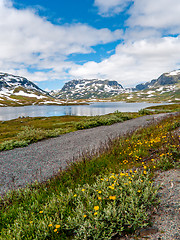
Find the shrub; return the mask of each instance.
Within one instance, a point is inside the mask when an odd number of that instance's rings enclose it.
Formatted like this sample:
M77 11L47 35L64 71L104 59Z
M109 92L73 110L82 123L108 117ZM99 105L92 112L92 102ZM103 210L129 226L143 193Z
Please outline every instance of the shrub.
M152 206L157 204L156 198L157 190L150 181L149 175L139 171L130 171L128 172L121 172L118 174L111 173L113 174L106 176L97 178L96 182L92 185L87 184L77 187L74 191L69 189L65 195L61 191L59 194L48 199L47 203L39 210L35 200L32 209L28 209L29 213L25 210L23 214L20 214L10 229L2 229L2 239L53 239L68 239L69 234L75 239L90 239L95 240L106 239L110 239L116 234L121 234L123 230L130 232L138 228L147 226L148 224L149 216L148 211Z
M149 110L145 109L142 109L137 112L141 115L148 115L152 114Z

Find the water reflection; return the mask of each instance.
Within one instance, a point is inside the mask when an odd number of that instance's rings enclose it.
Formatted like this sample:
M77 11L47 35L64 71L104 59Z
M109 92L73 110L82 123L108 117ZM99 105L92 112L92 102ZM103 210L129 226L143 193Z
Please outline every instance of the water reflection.
M35 106L13 107L0 107L0 120L9 120L24 116L34 117L43 116L47 117L52 116L77 115L75 116L89 116L102 115L106 114L111 113L117 110L121 112L136 112L141 109L147 107L151 106L162 105L157 103L156 104L150 103L136 103L114 102L103 102L101 103L93 103L89 105L65 106Z

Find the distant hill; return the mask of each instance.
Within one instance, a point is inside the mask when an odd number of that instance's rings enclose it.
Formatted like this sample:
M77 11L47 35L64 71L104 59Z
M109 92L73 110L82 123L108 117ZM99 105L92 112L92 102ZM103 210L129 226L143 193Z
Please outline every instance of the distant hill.
M153 79L152 81L144 83L145 84L139 84L137 85L135 90L144 90L150 88L159 86L172 85L179 83L180 83L180 70L177 70L167 73L162 74L158 79Z
M16 76L11 74L5 73L0 72L0 106L12 106L38 104L50 104L55 103L56 100L45 91L41 89L36 85L30 81L25 78L20 76Z
M125 91L122 86L121 84L120 84L116 81L105 80L93 79L90 80L84 79L80 80L74 80L67 82L61 90L57 91L51 91L50 93L51 95L60 99L85 99L94 98L101 99L106 98L117 95Z
M143 84L139 84L134 88L132 92L128 94L124 93L119 95L113 99L118 101L137 102L143 101L152 102L180 102L180 70L176 70L171 72L162 74L158 79L154 79L149 82L147 82Z

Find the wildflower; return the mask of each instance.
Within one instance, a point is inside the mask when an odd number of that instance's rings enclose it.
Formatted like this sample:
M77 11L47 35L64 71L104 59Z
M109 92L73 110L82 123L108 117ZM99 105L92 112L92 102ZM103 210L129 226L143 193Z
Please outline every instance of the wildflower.
M102 181L105 179L101 178Z
M86 191L84 190L86 189L82 189L82 192Z
M56 225L57 230L59 227L60 229L60 225Z
M43 213L43 211L39 211L39 213Z
M140 190L136 191L140 193L142 191Z
M153 166L153 168L156 168L156 166Z
M95 212L94 215L97 215L97 212Z
M57 232L57 229L54 229L54 232Z
M113 190L115 188L113 186L109 186L109 188Z
M141 163L144 164L144 162Z
M144 169L148 168L146 167L148 166L144 166Z
M74 197L77 197L77 194L75 194Z
M116 198L116 196L110 196L109 199L111 200L115 200Z
M130 170L130 174L131 173L134 171Z
M47 225L50 227L52 227L52 224Z
M103 193L101 192L103 191L98 191L99 194Z
M145 171L142 173L147 174L147 172Z
M83 215L84 218L88 217L86 216L88 215Z
M99 210L99 206L94 206L94 210L96 211Z
M30 224L34 222L32 221L30 221Z
M98 197L98 200L101 200L101 197Z

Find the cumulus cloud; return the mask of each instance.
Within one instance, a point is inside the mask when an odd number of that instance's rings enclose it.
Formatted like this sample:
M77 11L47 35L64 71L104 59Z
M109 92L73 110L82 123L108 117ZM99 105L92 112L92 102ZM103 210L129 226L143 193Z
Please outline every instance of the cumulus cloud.
M72 68L70 73L77 78L84 76L84 78L95 78L112 79L117 80L125 86L130 87L134 86L138 83L148 81L158 77L161 73L180 67L177 63L180 62L180 58L179 54L180 50L180 36L176 37L167 37L158 39L150 40L139 40L135 42L131 42L124 44L118 45L116 49L116 53L109 58L99 63L94 62L90 62L86 63L82 66Z
M85 24L59 25L55 25L43 18L39 16L31 9L27 9L19 10L14 8L11 1L4 0L0 0L0 30L1 34L0 41L0 69L3 70L17 69L21 68L21 72L29 66L39 69L52 68L52 69L46 76L51 73L52 73L51 77L54 76L55 72L59 74L65 72L64 70L68 68L74 64L66 62L65 61L68 55L74 53L89 53L93 51L92 47L98 44L105 44L120 38L123 32L119 30L112 32L108 29L96 29ZM35 73L34 75L38 76L39 73Z
M175 34L180 32L179 21L180 23L180 1L178 0L149 0L151 1L143 0L134 0L134 4L131 7L130 12L129 10L130 16L130 17L127 22L128 25L132 27L137 26L154 28L159 29L165 29L167 33L171 33Z
M118 13L122 12L128 4L129 3L133 1L131 0L95 0L94 5L98 7L99 11L99 14L106 17L111 16Z

